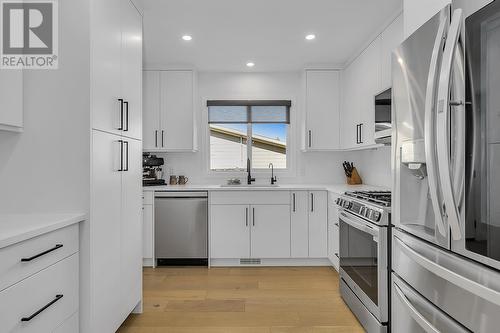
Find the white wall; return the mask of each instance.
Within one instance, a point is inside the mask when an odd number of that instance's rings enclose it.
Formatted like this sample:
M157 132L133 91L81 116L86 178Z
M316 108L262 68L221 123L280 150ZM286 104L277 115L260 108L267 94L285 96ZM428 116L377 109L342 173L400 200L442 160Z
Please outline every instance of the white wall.
M197 118L199 119L199 153L178 153L158 154L166 159L165 174L165 180L172 173L178 175L182 174L189 177L191 183L201 184L205 183L222 183L231 176L247 177L245 173L233 175L208 173L207 153L206 110L205 104L207 99L292 99L291 118L292 122L290 130L293 134L290 144L291 156L291 172L284 174L278 173L278 181L284 183L318 183L325 184L346 182L342 167L342 163L345 159L354 160L366 182L371 184L390 186L390 149L373 150L365 152L312 152L306 153L300 152L299 145L302 133L299 124L303 115L301 104L302 81L300 72L276 73L223 73L203 72L198 75L200 101ZM270 171L254 174L258 182L268 182L270 177Z
M28 70L24 72L24 133L0 132L0 213L47 212L67 212L72 211L87 212L89 204L89 53L89 5L87 1L59 1L59 70Z

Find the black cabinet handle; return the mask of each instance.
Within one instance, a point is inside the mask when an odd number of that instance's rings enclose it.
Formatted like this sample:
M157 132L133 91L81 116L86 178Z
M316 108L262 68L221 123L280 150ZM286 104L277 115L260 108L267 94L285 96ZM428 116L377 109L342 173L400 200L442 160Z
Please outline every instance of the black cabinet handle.
M338 252L337 254L336 252L335 255L338 259L340 259L339 256Z
M129 171L129 142L127 141L125 141L123 142L126 147L125 152L126 150L126 157L125 161L126 161L124 170L122 171Z
M249 224L248 221L248 215L249 213L248 208L249 207L245 208L245 213L246 217L245 219L246 223L245 224L247 228Z
M32 320L34 318L49 307L61 299L64 296L61 294L57 295L56 295L55 299L51 301L43 307L28 317L24 317L20 319L22 320L20 321L25 322Z
M118 140L118 141L120 144L120 169L119 167L118 171L124 171L123 166L123 151L124 141L122 140Z
M359 143L361 144L363 143L362 136L362 129L363 123L359 124Z
M252 221L254 227L255 225L255 209L256 208L252 207Z
M162 130L161 133L161 144L163 148L164 146L164 130Z
M155 130L155 147L158 147L158 130Z
M291 194L293 195L293 212L296 212L296 195L295 193Z
M356 144L359 144L360 143L359 134L359 124L357 124L356 127Z
M312 132L310 129L308 132L308 145L310 149L312 145Z
M126 127L122 130L126 131L129 131L129 103L128 101L124 101L125 107L125 121Z
M311 212L314 212L314 195L315 194L311 193Z
M50 249L33 256L28 258L23 258L22 257L21 262L28 262L33 260L37 258L47 254L56 250L63 247L63 244L57 244L52 248Z
M123 130L124 124L124 109L123 111L124 100L120 98L120 99L117 100L120 102L120 128L119 126L118 130Z

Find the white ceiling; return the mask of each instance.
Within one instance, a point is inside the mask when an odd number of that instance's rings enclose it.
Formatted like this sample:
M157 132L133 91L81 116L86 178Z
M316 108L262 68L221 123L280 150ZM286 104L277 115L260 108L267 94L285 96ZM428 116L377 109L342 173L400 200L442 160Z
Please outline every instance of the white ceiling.
M143 0L144 12L144 35L145 65L151 68L178 65L191 66L203 71L285 71L298 70L312 64L344 64L386 25L402 9L402 0L207 0ZM318 37L313 41L306 41L304 36L312 32ZM193 35L193 40L187 43L180 38L185 34ZM248 69L245 65L249 60L256 63L254 68Z

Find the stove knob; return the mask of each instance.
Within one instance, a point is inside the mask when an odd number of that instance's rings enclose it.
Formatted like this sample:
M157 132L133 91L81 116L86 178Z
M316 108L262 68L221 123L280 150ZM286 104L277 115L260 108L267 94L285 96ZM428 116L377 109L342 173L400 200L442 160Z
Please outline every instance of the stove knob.
M359 213L360 215L365 216L366 208L367 207L361 207Z
M366 209L364 217L365 216L366 218L370 218L373 212L373 210L371 209Z
M377 222L379 221L381 217L381 213L379 212L374 212L373 215L373 219L376 223Z
M344 206L347 210L348 209L351 207L351 202L347 201L344 202Z

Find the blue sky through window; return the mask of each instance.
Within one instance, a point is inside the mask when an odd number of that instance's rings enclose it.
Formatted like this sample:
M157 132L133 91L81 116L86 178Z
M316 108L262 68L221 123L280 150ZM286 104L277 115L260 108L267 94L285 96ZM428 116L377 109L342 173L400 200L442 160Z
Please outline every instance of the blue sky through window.
M287 128L287 124L277 123L273 124L253 124L253 134L267 137L273 139L278 139L283 142L286 143ZM247 124L224 124L221 126L231 129L246 133L247 129Z

